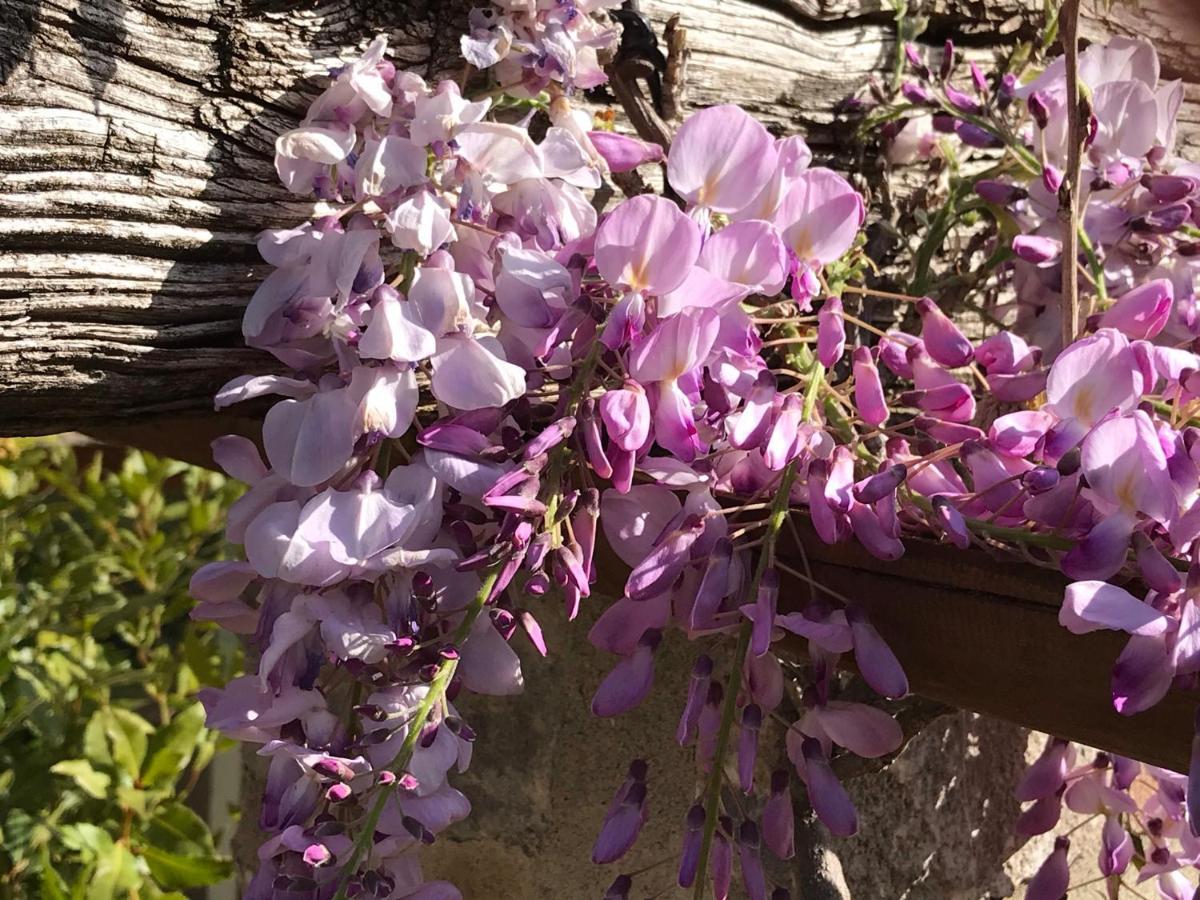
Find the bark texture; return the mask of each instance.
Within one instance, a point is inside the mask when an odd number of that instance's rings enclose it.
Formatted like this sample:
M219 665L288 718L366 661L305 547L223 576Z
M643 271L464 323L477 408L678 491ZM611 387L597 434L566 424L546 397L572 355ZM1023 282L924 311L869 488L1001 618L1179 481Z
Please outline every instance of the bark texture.
M270 356L240 347L240 311L263 273L252 242L262 228L294 225L309 209L279 187L272 165L273 137L299 119L329 66L361 49L375 33L387 32L399 61L432 75L457 67L456 46L468 0L9 0L0 6L0 434L30 434L82 428L137 428L154 418L207 412L214 389L233 374L270 369ZM642 0L641 7L660 28L679 13L691 48L688 107L736 101L780 130L806 133L818 154L846 168L852 164L830 110L872 73L888 73L895 55L893 17L880 0ZM1145 34L1158 42L1166 76L1190 79L1181 129L1184 145L1200 144L1200 77L1195 66L1200 27L1189 0L1155 0L1088 14L1083 33L1092 39L1113 32ZM950 35L978 59L1032 36L1026 13L1041 0L925 0L930 25L922 40L937 44Z

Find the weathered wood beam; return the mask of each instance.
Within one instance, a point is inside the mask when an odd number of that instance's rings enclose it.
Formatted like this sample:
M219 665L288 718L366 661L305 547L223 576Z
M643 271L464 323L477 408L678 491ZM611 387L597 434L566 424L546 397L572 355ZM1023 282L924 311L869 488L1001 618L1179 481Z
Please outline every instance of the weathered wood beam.
M378 32L387 32L399 62L433 75L453 68L467 0L320 0L306 5L267 0L11 0L0 6L0 434L28 434L145 422L147 418L211 412L211 393L231 374L270 369L271 357L241 348L239 314L263 273L252 244L258 230L302 222L310 210L279 187L272 165L273 137L298 121L328 66L362 48ZM642 0L641 6L661 30L675 13L689 33L689 106L737 101L781 131L804 131L822 158L846 162L832 115L833 105L872 74L889 71L895 52L891 14L879 0ZM1093 38L1110 31L1145 34L1158 42L1166 76L1188 79L1181 131L1185 146L1200 144L1200 82L1194 48L1200 45L1200 25L1186 0L1157 0L1095 13L1083 32ZM1037 0L928 0L930 44L952 34L977 59L1033 34L1021 15L1041 5Z

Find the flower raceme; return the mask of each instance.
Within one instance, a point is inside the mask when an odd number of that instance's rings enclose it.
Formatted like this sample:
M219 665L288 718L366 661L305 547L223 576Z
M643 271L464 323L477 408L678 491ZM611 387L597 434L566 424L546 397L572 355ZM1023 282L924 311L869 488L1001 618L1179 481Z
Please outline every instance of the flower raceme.
M592 602L600 535L630 570L621 597L598 610L588 637L617 659L591 700L594 714L613 717L639 705L654 688L658 650L675 632L736 645L727 658L698 653L676 731L708 787L685 817L678 884L727 892L735 859L750 897L787 896L768 881L762 857L793 854L789 772L760 773L769 717L788 720L786 753L819 818L838 836L855 832L859 818L838 774L840 755L886 756L902 744L900 726L880 707L842 699L839 662L850 654L868 686L885 699L908 692L904 670L860 602L814 585L799 608L780 608L786 564L767 566L791 506L806 506L822 541L857 540L883 560L901 556L906 534L926 534L960 547L1017 529L1073 543L1060 564L1073 578L1062 621L1073 632L1112 627L1132 636L1114 671L1113 702L1126 714L1197 678L1190 583L1172 568L1200 534L1198 440L1183 414L1196 398L1200 356L1147 342L1161 334L1173 292L1157 281L1136 287L1057 358L1010 330L972 341L931 298L915 298L919 333L890 332L872 348L857 328L856 294L829 294L823 272L851 255L866 214L862 198L840 174L814 167L802 138L776 138L738 106L716 106L686 119L665 158L667 181L682 202L637 195L597 214L588 197L610 173L663 158L634 139L597 131L568 98L597 79L596 54L611 38L600 4L507 3L473 13L463 55L511 94L544 105L549 125L539 142L522 126L493 121L489 102L394 68L381 38L336 74L299 127L278 140L276 166L287 189L320 203L311 223L262 235L259 251L274 268L246 308L244 336L293 372L237 377L218 393L217 406L274 396L262 430L266 458L246 439L221 438L213 456L250 488L229 512L228 537L244 547L245 562L215 564L196 575L197 614L247 636L257 651L258 671L202 695L212 725L270 758L259 868L246 896L456 898L451 884L424 881L419 850L470 810L450 778L470 763L475 734L453 705L461 691L500 696L520 692L525 676L513 643L548 652L539 622L554 598L571 620ZM600 824L593 859L607 865L625 856L657 802L645 763L635 762ZM1153 591L1143 600L1103 580L1135 566ZM1129 861L1118 825L1106 826L1106 866L1114 873ZM1056 817L1059 784L1030 793L1039 823ZM804 645L809 665L784 668L783 639ZM722 804L726 771L743 802ZM618 876L609 895L629 896L631 876ZM1058 861L1039 879L1057 887ZM1167 198L1188 187L1162 183Z

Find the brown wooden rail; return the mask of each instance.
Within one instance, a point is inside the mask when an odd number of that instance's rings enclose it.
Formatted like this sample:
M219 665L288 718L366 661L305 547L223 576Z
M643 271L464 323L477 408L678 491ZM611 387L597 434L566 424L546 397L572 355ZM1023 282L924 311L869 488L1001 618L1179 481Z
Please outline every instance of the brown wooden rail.
M914 692L944 703L1002 719L1181 772L1187 772L1195 710L1200 701L1200 691L1171 691L1157 706L1135 716L1121 716L1111 707L1110 670L1128 637L1111 631L1074 636L1057 623L1066 580L1060 573L1014 558L994 557L980 550L963 551L927 540L905 539L906 554L896 562L877 560L855 543L827 546L817 538L806 518L796 513L796 523L816 581L863 604L903 664ZM784 578L780 607L797 608L809 600L810 588L804 581ZM785 530L781 558L798 571L805 571L793 539Z

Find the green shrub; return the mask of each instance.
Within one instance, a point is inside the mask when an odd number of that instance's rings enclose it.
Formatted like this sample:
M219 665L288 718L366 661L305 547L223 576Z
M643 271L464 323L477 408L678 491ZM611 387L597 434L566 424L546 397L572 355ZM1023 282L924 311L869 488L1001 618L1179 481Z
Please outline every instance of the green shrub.
M135 451L107 456L116 469L106 469L102 453L49 440L0 440L0 895L57 898L162 897L227 878L231 864L217 853L209 827L185 803L221 742L203 727L204 713L194 694L200 686L223 683L238 669L240 648L230 635L189 619L188 581L196 567L223 555L223 513L240 489L218 474Z

